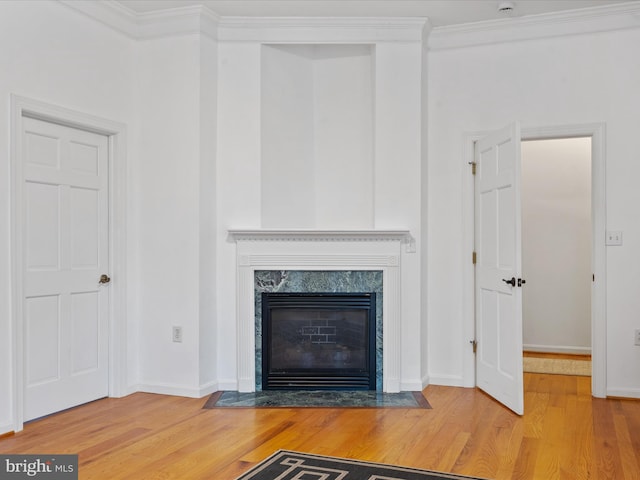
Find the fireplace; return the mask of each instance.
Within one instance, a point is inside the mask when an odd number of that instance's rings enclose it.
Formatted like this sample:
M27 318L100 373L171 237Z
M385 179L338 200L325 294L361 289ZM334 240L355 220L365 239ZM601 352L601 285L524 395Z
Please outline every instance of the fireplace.
M240 392L253 392L262 389L262 370L261 293L266 290L272 292L324 292L328 291L355 292L376 292L377 304L376 372L377 376L376 390L388 393L401 392L401 331L402 317L401 268L403 251L409 254L415 252L415 243L408 230L368 230L348 231L326 230L260 230L234 229L228 231L230 239L236 242L237 281L236 288L237 379L230 383L229 389L236 389ZM327 288L323 278L312 278L306 281L290 278L306 272L346 275L362 271L364 284L357 290L345 289L351 282L333 278L331 284L340 288ZM283 283L278 277L257 282L258 272L290 272L289 279ZM404 390L422 390L422 381L406 381ZM375 273L376 279L374 286L364 272Z
M262 293L262 390L289 390L310 389L333 390L376 390L376 293L335 293Z

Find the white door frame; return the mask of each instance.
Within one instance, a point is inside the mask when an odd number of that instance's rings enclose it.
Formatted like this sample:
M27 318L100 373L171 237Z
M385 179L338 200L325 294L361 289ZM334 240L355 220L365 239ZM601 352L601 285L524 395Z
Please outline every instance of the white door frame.
M11 299L12 341L13 407L14 431L22 431L24 422L24 391L25 387L24 370L25 341L23 333L23 307L24 261L25 250L23 242L23 189L24 175L22 165L22 117L29 117L97 133L108 137L109 147L109 274L113 279L109 300L109 396L118 397L128 394L127 379L126 252L126 128L123 124L17 95L11 95L10 151L11 177L11 278L12 294Z
M606 366L606 256L605 235L606 227L605 162L606 152L604 123L589 124L526 128L522 128L522 140L534 140L588 137L592 139L591 157L592 161L592 266L595 280L592 284L591 326L592 348L592 396L600 398L607 397ZM463 337L463 382L466 387L476 386L475 369L475 357L469 342L475 338L474 285L474 268L470 258L474 248L474 178L471 174L469 163L474 161L474 146L475 141L491 132L476 132L463 135L463 145L462 192L463 196L462 255L463 260L462 273L463 284L462 293Z

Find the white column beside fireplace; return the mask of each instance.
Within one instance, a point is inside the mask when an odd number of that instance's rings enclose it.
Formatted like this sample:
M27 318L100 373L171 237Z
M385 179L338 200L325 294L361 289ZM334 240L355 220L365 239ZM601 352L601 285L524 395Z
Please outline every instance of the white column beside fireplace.
M255 392L255 307L254 278L256 270L307 270L330 271L359 270L378 270L383 272L383 392L400 392L401 336L401 300L400 289L401 249L413 249L412 238L408 230L359 230L355 231L297 230L252 230L234 229L229 231L230 238L236 242L237 288L236 308L238 365L238 391L243 392Z

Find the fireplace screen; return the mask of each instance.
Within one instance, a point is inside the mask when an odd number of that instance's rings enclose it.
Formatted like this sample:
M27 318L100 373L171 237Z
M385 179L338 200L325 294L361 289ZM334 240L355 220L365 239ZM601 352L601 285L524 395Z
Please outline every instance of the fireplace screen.
M338 294L332 293L262 293L262 327L263 359L262 390L285 389L344 389L376 390L375 361L375 293Z

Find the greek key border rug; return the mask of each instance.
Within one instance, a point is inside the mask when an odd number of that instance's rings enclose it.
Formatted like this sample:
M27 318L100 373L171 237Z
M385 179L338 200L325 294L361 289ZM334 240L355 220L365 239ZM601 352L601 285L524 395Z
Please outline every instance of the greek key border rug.
M236 480L331 480L425 480L451 479L482 480L475 477L471 477L376 463L310 454L284 450L279 450L244 474L240 476Z

